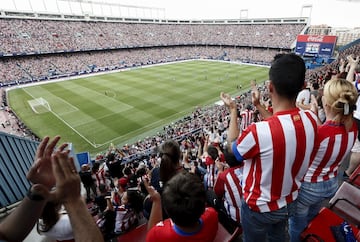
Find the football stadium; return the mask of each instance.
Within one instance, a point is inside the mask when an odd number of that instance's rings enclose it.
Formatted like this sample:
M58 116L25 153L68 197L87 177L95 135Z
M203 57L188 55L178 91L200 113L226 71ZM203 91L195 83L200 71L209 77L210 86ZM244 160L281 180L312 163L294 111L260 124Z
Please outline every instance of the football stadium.
M358 98L360 75L360 26L344 28L312 23L317 6L301 4L301 16L285 17L249 17L249 9L237 9L241 16L225 18L213 18L175 17L166 17L167 7L130 4L121 1L73 0L14 0L4 5L0 4L0 90L1 98L0 121L0 241L289 241L360 241L360 145L358 128L360 117ZM358 1L333 0L337 3L359 7Z

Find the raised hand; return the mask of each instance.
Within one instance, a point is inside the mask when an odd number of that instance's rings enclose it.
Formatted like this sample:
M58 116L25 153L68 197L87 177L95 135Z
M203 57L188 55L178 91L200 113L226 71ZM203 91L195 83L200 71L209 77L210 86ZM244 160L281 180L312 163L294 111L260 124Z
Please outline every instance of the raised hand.
M234 108L236 108L236 104L234 100L233 100L229 94L222 92L220 93L220 97L226 106L231 109Z
M37 149L35 157L33 166L32 166L27 174L27 179L31 181L34 184L42 185L49 190L55 185L55 179L52 166L51 157L54 151L54 149L60 139L60 136L56 136L51 142L49 137L45 137L39 145ZM64 144L59 147L59 150L63 151L67 146L67 144Z
M252 89L251 93L252 97L252 102L254 106L256 106L260 104L260 93L257 88L255 84L254 86L252 83L251 87L252 85Z
M160 195L153 186L151 186L148 179L143 179L143 182L146 189L149 195L151 201L159 201L161 200L161 196Z
M69 156L70 150L59 149L52 155L53 171L54 176L56 180L56 188L54 192L52 192L56 197L57 200L63 202L64 204L69 203L75 202L81 199L81 194L80 177L77 172L76 169L73 158Z
M347 59L350 65L350 67L355 67L359 64L360 58L358 55L355 59L351 54Z

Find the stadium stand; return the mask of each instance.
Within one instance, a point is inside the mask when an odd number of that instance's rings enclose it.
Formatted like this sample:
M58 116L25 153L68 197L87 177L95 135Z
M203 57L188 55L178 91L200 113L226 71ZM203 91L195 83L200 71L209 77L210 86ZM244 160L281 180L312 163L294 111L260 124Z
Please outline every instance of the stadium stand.
M238 21L231 21L219 23L214 21L195 23L160 23L125 21L83 21L65 20L57 17L49 18L0 18L1 33L0 38L3 44L0 48L0 67L5 70L2 74L0 85L12 85L53 78L129 67L134 66L172 61L183 59L205 58L229 60L239 60L245 62L269 63L273 55L280 51L290 51L297 34L303 32L306 26L304 19L280 19L276 21L265 20L253 22L242 23Z
M8 86L91 73L180 60L202 58L263 64L268 65L276 53L283 52L290 52L296 36L305 30L307 23L299 19L286 21L280 20L275 23L267 21L258 23L251 21L246 23L225 21L221 24L214 22L161 23L134 21L79 21L60 19L33 18L0 18L0 39L2 43L0 47L0 84L2 95L2 113L8 115L0 122L12 121L13 114L8 110L4 88ZM149 137L135 143L118 147L119 152L116 157L129 167L134 175L142 162L149 170L157 164L150 156L158 145L165 139L172 138L184 145L184 140L190 140L191 146L200 151L204 142L204 133L199 131L211 122L211 117L224 118L226 124L228 114L222 106L199 107L190 115L172 125L164 127L164 132L155 137ZM3 193L7 197L1 197L1 211L6 213L12 204L20 200L25 193L24 188L29 185L25 175L36 148L37 142L6 134L0 133L1 177L13 178L17 181L0 181L8 185ZM301 236L308 241L317 241L308 239L314 234L326 241L333 241L331 226L340 224L343 219L328 208L323 208ZM355 41L340 51L337 59L332 63L316 69L307 71L307 80L321 84L338 68L340 59L350 54L360 55L360 41ZM147 226L141 225L135 229L118 237L118 241L127 241L128 236L133 241L142 241ZM19 121L14 122L20 122L5 131L36 139L36 137ZM238 104L251 103L251 97L247 91L236 100ZM21 155L26 164L19 162L12 167L5 166L6 160L17 160ZM96 162L104 163L111 149L99 155ZM227 232L223 231L220 241L233 240ZM356 182L359 174L353 174L349 180ZM263 95L267 95L266 88L260 86ZM360 236L356 226L352 226L354 233ZM338 197L343 192L339 189ZM215 128L221 129L218 123Z

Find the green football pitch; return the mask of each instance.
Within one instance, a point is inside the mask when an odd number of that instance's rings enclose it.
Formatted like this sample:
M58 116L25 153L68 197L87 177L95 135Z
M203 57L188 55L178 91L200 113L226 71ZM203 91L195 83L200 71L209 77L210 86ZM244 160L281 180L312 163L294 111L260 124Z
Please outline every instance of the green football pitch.
M198 106L212 105L219 100L219 95L221 91L237 95L245 90L249 89L250 81L254 79L262 82L268 78L268 68L263 67L225 62L205 61L189 61L139 68L64 81L59 81L10 89L8 93L10 106L22 121L39 137L61 135L63 142L72 142L76 152L88 151L93 155L107 149L111 143L118 145L130 144L147 136L153 135L162 130L164 126L189 114ZM241 90L236 88L241 85Z

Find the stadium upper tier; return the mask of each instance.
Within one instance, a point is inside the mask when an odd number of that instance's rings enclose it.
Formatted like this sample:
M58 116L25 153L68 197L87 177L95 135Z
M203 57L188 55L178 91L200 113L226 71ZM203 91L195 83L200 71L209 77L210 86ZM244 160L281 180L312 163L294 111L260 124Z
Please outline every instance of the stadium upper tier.
M73 20L26 18L0 18L0 55L19 55L96 50L100 50L143 47L170 46L203 45L245 46L290 49L296 38L306 27L306 21L281 22L272 23L268 21L264 23L255 21L245 24L238 21L218 23L214 21L197 23L151 23L133 22L119 22L84 20Z

